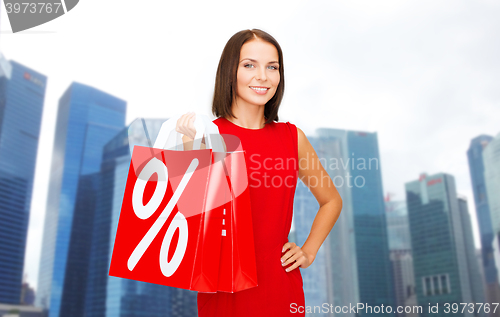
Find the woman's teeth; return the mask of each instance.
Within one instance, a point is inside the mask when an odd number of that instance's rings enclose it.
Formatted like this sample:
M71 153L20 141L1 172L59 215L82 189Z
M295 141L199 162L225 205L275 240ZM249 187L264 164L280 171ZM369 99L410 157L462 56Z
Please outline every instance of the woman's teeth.
M250 87L252 89L258 91L264 91L268 90L268 88L264 88Z

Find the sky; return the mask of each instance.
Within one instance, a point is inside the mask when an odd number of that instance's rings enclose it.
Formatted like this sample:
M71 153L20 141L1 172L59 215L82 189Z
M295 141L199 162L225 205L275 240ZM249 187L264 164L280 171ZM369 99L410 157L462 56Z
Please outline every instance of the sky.
M476 246L480 246L466 153L471 139L481 134L496 135L500 132L500 2L491 0L463 1L396 0L302 1L157 1L140 2L83 0L68 13L43 25L18 33L12 33L3 4L0 10L0 50L8 60L14 60L47 76L48 80L39 145L25 262L26 279L32 286L37 286L42 236L58 100L73 81L93 86L127 101L127 124L139 117L164 118L190 110L209 115L216 69L224 45L233 34L244 29L259 28L271 34L280 44L283 51L286 83L285 96L280 108L280 120L293 122L309 136L321 127L377 132L384 193L392 193L394 200L405 200L404 183L418 179L420 173L449 173L455 177L458 193L467 197L475 234Z

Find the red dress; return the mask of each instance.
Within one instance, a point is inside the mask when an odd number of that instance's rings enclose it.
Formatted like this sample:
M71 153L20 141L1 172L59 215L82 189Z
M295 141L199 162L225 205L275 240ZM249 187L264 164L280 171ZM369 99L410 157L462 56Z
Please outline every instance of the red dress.
M249 129L241 127L224 118L219 118L212 121L218 126L220 134L231 134L240 138L246 156L254 235L258 286L234 293L219 292L215 293L197 293L198 317L207 317L304 316L304 313L299 313L298 308L303 311L305 304L302 276L299 267L287 273L281 264L282 246L287 242L292 220L294 195L298 176L298 136L296 126L290 123L274 122L267 124L261 129Z

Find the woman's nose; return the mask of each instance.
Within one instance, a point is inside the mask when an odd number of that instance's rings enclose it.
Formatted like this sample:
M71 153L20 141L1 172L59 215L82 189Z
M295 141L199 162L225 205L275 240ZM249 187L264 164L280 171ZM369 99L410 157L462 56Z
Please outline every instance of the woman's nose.
M263 68L259 68L259 70L257 72L256 79L264 81L267 79L266 75L266 71L264 67L264 70Z

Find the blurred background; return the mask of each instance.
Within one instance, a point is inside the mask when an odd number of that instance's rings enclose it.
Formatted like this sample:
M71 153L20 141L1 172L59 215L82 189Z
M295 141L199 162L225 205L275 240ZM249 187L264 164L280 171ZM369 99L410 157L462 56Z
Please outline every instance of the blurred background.
M165 1L135 2L85 0L65 15L35 28L13 34L3 3L0 11L0 316L196 316L196 292L107 276L129 161L128 126L140 117L153 129L172 115L192 111L209 115L216 69L224 45L231 36L242 29L259 28L274 36L283 48L286 88L279 119L294 123L305 132L341 194L345 207L311 267L302 270L307 306L314 310L307 315L462 316L499 316L500 295L499 281L500 181L500 2L491 0L465 1L332 1L178 2ZM301 245L306 239L319 206L310 192L299 180L295 196L293 227L289 239ZM323 312L322 303L339 307L359 304L393 306L392 314L364 311L357 313ZM455 313L444 313L444 303L487 303ZM427 306L438 304L440 312L430 313ZM397 305L407 311L395 312Z

